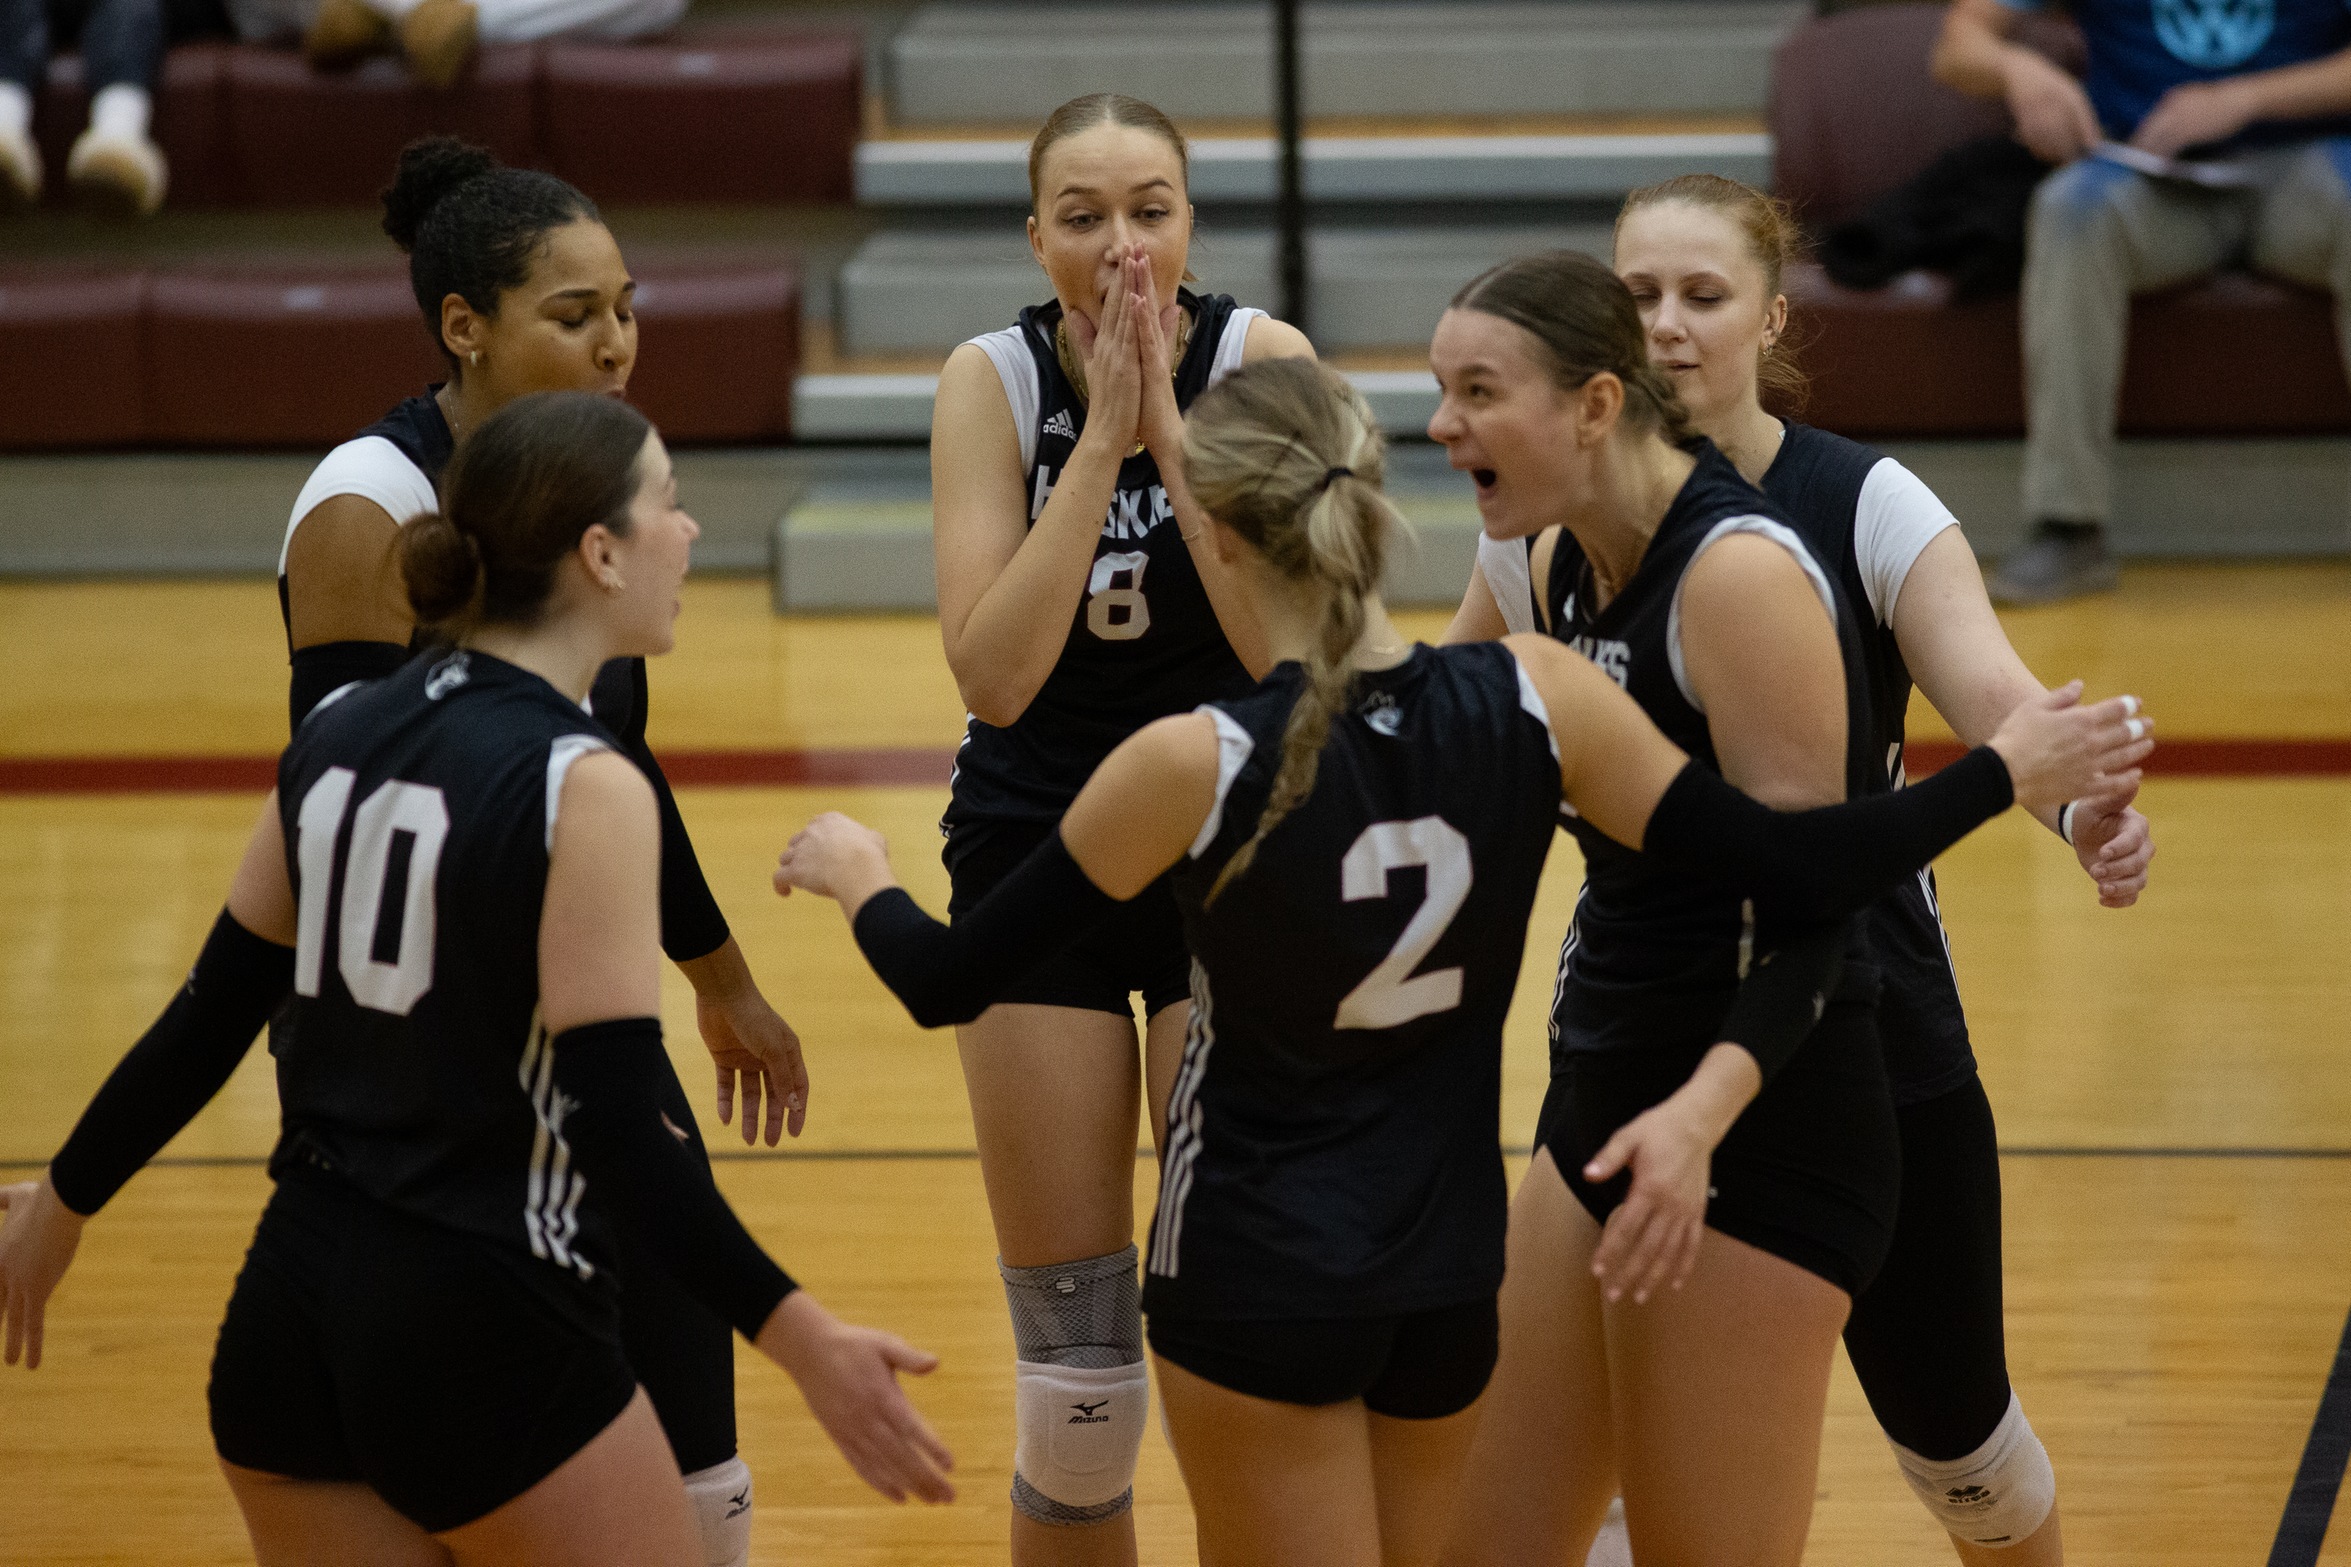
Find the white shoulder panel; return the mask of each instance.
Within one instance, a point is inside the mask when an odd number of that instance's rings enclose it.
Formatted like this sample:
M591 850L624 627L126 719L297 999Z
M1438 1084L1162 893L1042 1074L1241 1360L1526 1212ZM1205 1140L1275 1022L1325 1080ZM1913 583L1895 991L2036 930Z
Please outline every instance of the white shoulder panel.
M1037 366L1018 325L972 338L968 341L986 353L996 369L1012 412L1019 441L1023 482L1035 462L1041 401L1041 391Z
M1480 531L1475 555L1480 571L1509 632L1517 635L1537 631L1529 555L1524 539L1493 540Z
M1211 705L1203 705L1195 710L1210 715L1215 724L1219 748L1218 773L1212 808L1188 852L1188 857L1196 859L1207 850L1222 828L1227 795L1237 775L1253 753L1255 741L1242 726L1222 710Z
M396 445L381 436L368 436L343 443L332 450L312 472L293 505L278 563L278 574L283 575L293 531L310 512L331 497L348 494L360 496L379 505L397 525L438 508L438 499L431 481Z
M1754 533L1769 539L1793 555L1812 582L1834 626L1836 622L1837 600L1829 579L1797 534L1780 522L1758 515L1731 517L1717 523L1688 559L1682 581L1677 583L1669 611L1668 628L1668 662L1678 688L1694 708L1703 713L1703 705L1687 679L1681 635L1682 583L1686 583L1687 572L1718 540L1735 534Z
M1857 501L1854 532L1855 554L1874 623L1890 627L1900 590L1912 565L1930 542L1947 529L1960 526L1958 520L1922 480L1890 456L1877 462L1866 476Z
M1253 307L1238 307L1231 313L1221 335L1211 364L1207 384L1212 387L1243 364L1249 327L1253 321L1267 316L1267 312Z

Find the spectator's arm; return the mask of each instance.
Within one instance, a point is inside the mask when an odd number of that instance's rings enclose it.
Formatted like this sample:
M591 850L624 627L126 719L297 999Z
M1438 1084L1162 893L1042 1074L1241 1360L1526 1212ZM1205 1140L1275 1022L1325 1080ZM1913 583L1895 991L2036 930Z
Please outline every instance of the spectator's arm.
M2163 156L2175 156L2187 149L2227 139L2257 121L2288 121L2351 113L2351 49L2320 59L2216 81L2181 84L2167 92L2133 134L2132 144Z
M2005 101L2015 120L2017 138L2044 161L2062 164L2082 155L2102 137L2097 118L2080 83L2044 55L2009 40L2021 13L2003 0L1952 0L1932 57L1933 75L1944 84L1971 95Z

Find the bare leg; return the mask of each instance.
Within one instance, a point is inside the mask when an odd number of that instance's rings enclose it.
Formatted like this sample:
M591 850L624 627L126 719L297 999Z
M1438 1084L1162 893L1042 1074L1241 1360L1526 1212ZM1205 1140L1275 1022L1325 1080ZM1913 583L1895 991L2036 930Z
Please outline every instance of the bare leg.
M1134 1023L1107 1012L1033 1005L1003 1005L957 1031L985 1183L1002 1260L1010 1267L1037 1267L1104 1256L1132 1244L1135 1150L1142 1088ZM1015 1511L1011 1525L1011 1558L1016 1567L1131 1567L1136 1559L1131 1513L1086 1526L1047 1524Z
M1588 1266L1599 1232L1562 1180L1546 1148L1535 1154L1511 1208L1505 1281L1500 1292L1500 1359L1485 1396L1443 1561L1455 1567L1580 1567L1618 1485L1600 1294Z
M258 1567L449 1567L454 1559L446 1548L362 1483L299 1480L244 1468L223 1460L219 1464L245 1519Z
M1687 1285L1638 1306L1623 1301L1606 1307L1610 1367L1628 1522L1636 1560L1646 1567L1799 1567L1811 1516L1831 1359L1851 1302L1844 1292L1795 1265L1709 1229Z
M703 1556L698 1527L671 1449L646 1394L640 1389L621 1415L547 1478L485 1517L439 1536L461 1567L605 1567L616 1562L638 1567L701 1567Z
M1311 1407L1253 1398L1212 1384L1155 1355L1154 1360L1176 1454L1195 1508L1201 1567L1354 1567L1383 1560L1368 1415L1359 1401Z
M1383 1567L1435 1567L1451 1531L1462 1475L1479 1421L1482 1402L1454 1415L1435 1419L1400 1419L1366 1411Z

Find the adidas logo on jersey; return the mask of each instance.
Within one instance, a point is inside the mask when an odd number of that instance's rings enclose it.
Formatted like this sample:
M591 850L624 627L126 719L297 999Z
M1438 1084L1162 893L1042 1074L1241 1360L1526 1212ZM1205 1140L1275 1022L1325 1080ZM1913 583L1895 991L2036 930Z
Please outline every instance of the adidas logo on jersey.
M1058 410L1041 426L1041 434L1045 436L1057 436L1074 442L1078 437L1068 410Z

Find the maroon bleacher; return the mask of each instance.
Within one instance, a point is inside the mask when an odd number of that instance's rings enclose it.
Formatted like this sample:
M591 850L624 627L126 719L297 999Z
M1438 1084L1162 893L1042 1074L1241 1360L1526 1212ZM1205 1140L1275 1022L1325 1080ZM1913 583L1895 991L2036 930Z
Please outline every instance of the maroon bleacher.
M602 202L851 202L852 155L859 128L860 45L851 38L824 39L732 32L653 43L558 43L547 46L540 83L547 163Z
M171 165L171 206L369 206L388 181L400 146L420 135L447 131L481 143L512 164L551 168L603 202L846 202L851 199L853 148L859 132L862 54L854 39L712 26L632 45L568 43L487 49L466 81L446 93L420 87L389 57L334 74L315 71L292 49L205 43L176 48L168 57L157 108L156 135ZM69 54L53 61L35 118L55 200L65 199L64 159L88 112L80 59Z
M403 266L395 256L379 263L337 266L280 262L118 269L39 264L0 267L0 451L68 450L143 445L188 448L316 448L344 438L446 371L412 298ZM793 265L764 258L698 258L685 254L639 267L641 336L631 395L674 443L763 442L789 439L792 385L798 369L799 283Z
M1770 111L1776 189L1815 228L1854 216L1955 145L2008 128L2004 110L1960 95L1932 80L1928 62L1944 11L1938 3L1871 5L1801 25L1777 51ZM1804 417L1841 433L1869 437L2013 435L2024 427L2021 346L2015 297L1954 304L1946 280L1920 271L1867 294L1841 288L1809 265L1788 280L1811 389ZM2134 301L2118 427L2133 435L2283 435L2351 432L2351 394L2337 349L2329 296L2242 273L2227 273ZM2062 63L2079 64L2080 41L2067 24L2037 23L2025 40Z

